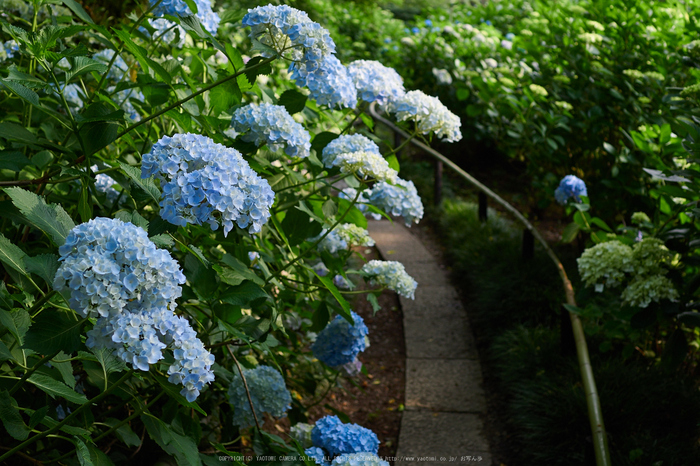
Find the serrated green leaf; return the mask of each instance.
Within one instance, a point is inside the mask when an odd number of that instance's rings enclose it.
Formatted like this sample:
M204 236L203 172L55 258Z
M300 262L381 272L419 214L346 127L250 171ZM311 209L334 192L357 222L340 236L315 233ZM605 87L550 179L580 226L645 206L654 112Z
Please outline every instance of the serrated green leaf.
M161 197L161 193L159 189L155 184L152 178L141 179L141 171L137 167L133 167L125 163L119 163L122 169L135 185L148 195L149 198L158 205Z
M281 224L291 246L297 245L321 233L323 225L316 221L312 220L311 216L306 212L296 208L293 208L288 210L286 215Z
M26 254L18 247L10 242L5 236L0 233L0 261L20 273L26 276L28 275L24 261Z
M47 375L36 372L26 380L54 398L57 396L78 404L83 404L88 401L85 396L77 393L65 384L54 379Z
M143 414L141 419L150 437L167 453L174 456L179 466L201 466L201 462L196 444L191 438L181 435L172 430L169 426L159 419L147 414Z
M45 254L33 257L25 257L24 260L25 265L28 272L37 274L48 284L52 287L56 271L59 269L58 256L51 254Z
M20 72L13 64L8 70L7 80L15 81L26 87L34 89L44 89L50 86L49 84L42 80L36 77L26 73Z
M237 286L247 279L236 271L228 267L222 267L217 265L213 265L213 269L215 270L221 281L232 286Z
M43 198L35 194L17 187L5 188L5 193L12 199L13 203L33 226L38 228L51 237L55 245L59 246L63 245L68 234L75 224L65 211L60 205L50 204L46 204Z
M31 320L27 311L23 309L19 309L12 311L0 310L0 324L12 334L20 345L22 345L24 341L24 337L31 324Z
M51 361L51 364L58 370L62 377L64 382L71 388L75 388L76 382L73 372L72 362L68 360L69 356L61 350Z
M0 125L0 137L5 139L23 142L28 144L32 144L37 142L36 136L25 128L17 124L9 122L2 122Z
M220 296L221 301L237 306L246 307L252 302L259 299L269 298L269 295L258 285L249 281L247 281L239 285L229 288L225 293Z
M282 93L278 101L278 105L284 106L289 114L294 114L302 111L305 107L307 99L307 96L294 89L289 89Z
M79 56L71 59L71 69L66 72L65 82L68 83L74 78L90 72L94 71L100 74L103 74L107 72L108 68L103 62L83 56Z
M0 361L9 360L14 360L14 358L11 352L4 342L0 339Z
M147 50L133 42L128 31L119 29L115 30L115 32L118 37L122 40L129 51L134 55L144 71L148 72L151 68L161 80L167 84L172 83L172 76L159 63L148 57L148 53Z
M212 115L217 116L223 112L242 102L242 93L236 79L232 79L211 89L209 92L212 109Z
M38 94L32 90L15 81L4 79L0 79L0 82L11 91L22 99L26 101L35 106L40 106Z
M114 372L120 372L127 369L127 367L123 360L116 356L113 349L107 348L94 348L89 350L95 355L96 359L100 364L108 376Z
M322 152L323 148L335 139L339 137L339 134L334 133L330 132L322 132L317 134L314 138L312 142L312 149L316 151L319 156Z
M89 24L95 24L94 22L80 4L73 0L61 0L63 4L76 14L80 19Z
M94 465L91 459L89 450L83 440L78 437L74 437L74 441L76 446L76 455L81 466L94 466Z
M30 433L30 429L24 422L17 407L16 401L9 395L8 391L4 390L0 392L0 418L6 430L14 439L22 441L26 439Z
M30 417L29 423L28 425L30 429L34 429L37 425L43 421L48 411L49 407L48 405L44 405L39 409L33 412Z
M0 152L0 169L6 169L18 172L23 168L32 162L21 153L21 152L9 150L4 150Z
M261 56L252 57L246 64L246 66L244 69L246 77L251 86L255 83L257 76L262 75L269 75L272 71L271 67L269 63L258 67L253 69L253 67L265 59Z
M81 348L81 341L82 327L86 321L83 319L76 320L69 317L63 312L53 311L47 311L39 314L36 318L31 328L27 333L25 339L24 346L42 354L52 354L57 351L62 350L69 354L74 352Z
M252 271L242 262L233 256L229 254L225 254L222 259L222 262L229 266L244 277L245 279L250 280L259 285L263 286L265 282L256 274Z

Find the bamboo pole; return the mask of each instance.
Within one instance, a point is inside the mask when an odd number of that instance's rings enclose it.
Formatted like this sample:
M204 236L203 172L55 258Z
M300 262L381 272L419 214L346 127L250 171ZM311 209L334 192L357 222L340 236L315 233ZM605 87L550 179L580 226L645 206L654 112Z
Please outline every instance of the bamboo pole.
M573 332L576 345L577 355L585 392L597 466L612 466L600 402L581 321L577 315L569 312ZM542 246L557 268L564 288L567 304L576 306L574 291L571 283L561 262L535 227L514 207L442 154L412 137L411 142L452 169L463 178L487 195L509 212L527 228ZM410 136L388 120L376 113L375 103L372 103L368 109L372 117L386 125L396 133L406 138Z

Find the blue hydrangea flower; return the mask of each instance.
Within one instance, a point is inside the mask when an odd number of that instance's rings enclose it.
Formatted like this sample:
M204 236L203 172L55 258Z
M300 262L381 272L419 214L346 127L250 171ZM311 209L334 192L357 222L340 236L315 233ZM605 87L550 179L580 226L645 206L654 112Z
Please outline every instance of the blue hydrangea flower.
M108 71L107 78L118 82L122 80L124 76L130 68L121 56L117 56L112 66ZM105 49L93 55L93 59L101 61L107 66L115 54L115 51L111 49Z
M418 130L421 134L426 134L434 133L439 137L448 142L454 142L458 141L463 137L460 130L461 124L459 117L450 111L442 104L438 98L429 96L418 90L408 92L391 103L389 110L394 113L398 121L414 120L417 124Z
M397 177L397 172L388 166L388 162L382 157L376 144L364 136L356 134L354 135L342 135L330 142L322 151L322 161L326 167L330 168L338 166L343 173L356 173L360 176L369 177L379 181L395 181Z
M155 19L149 19L149 25L155 29L155 33L151 36L153 40L161 40L167 44L171 44L177 48L181 48L184 46L186 38L186 30L176 23L163 18L157 18ZM140 29L148 34L144 27Z
M514 37L515 39L515 34L511 32L510 32L505 35L506 40L513 41Z
M297 123L284 107L267 103L260 104L250 104L240 108L235 111L232 118L232 127L237 134L243 134L242 139L247 142L254 142L258 147L265 144L274 152L284 147L286 155L293 156L308 157L311 145L310 135L301 124Z
M312 68L303 63L292 63L289 68L290 76L298 86L307 87L310 91L310 96L320 105L326 105L332 108L337 106L349 108L355 108L357 104L357 91L347 69L334 55L328 54L322 58L319 62L315 63L316 67Z
M5 59L10 59L14 58L15 54L19 52L19 43L13 39L4 42L1 45L5 56L2 61Z
M336 156L340 154L355 152L372 152L380 155L379 147L367 137L360 134L355 134L351 135L341 135L326 145L322 152L322 162L328 167L333 166L334 161Z
M144 102L145 98L140 89L136 88L124 89L115 93L115 87L113 86L107 89L107 91L112 94L113 101L124 111L127 118L133 122L137 122L142 118L132 103L130 99L135 99Z
M329 466L330 462L326 459L331 459L327 455L321 448L317 447L310 447L305 449L305 455L314 461L318 465L325 466Z
M116 355L136 369L147 371L151 365L163 359L163 350L169 347L173 350L174 362L168 370L170 382L184 385L181 394L191 401L197 398L202 387L214 379L211 367L215 359L204 347L187 320L174 314L175 301L182 294L180 285L186 281L178 264L167 251L156 248L143 229L117 219L97 218L73 228L59 249L61 265L54 278L54 290L68 293L71 307L85 317L97 317L95 325L87 334L86 345L91 348L100 347L116 349Z
M344 372L350 377L354 377L360 374L363 366L362 362L357 359L354 360L339 367Z
M400 262L394 261L389 261L371 260L362 267L361 272L370 278L370 284L375 285L379 284L395 291L400 295L411 299L415 299L414 295L417 283L411 276L406 273L404 266Z
M340 455L332 461L331 466L389 466L389 463L375 454L366 452L356 453Z
M113 185L117 184L116 181L109 176L103 173L95 175L95 187L97 191L102 193L106 195L108 201L113 202L119 196L119 192L112 188ZM93 172L99 171L98 165L94 165L90 167Z
M75 84L67 84L63 90L63 94L67 102L73 104L78 108L82 107L83 104L81 96L82 91L79 86L80 85Z
M367 60L358 60L349 64L347 68L350 75L357 90L359 98L367 102L377 101L378 105L385 105L391 100L398 98L405 93L402 77L392 68L386 67L379 62Z
M331 456L358 453L372 453L377 454L379 445L379 441L376 435L370 430L356 424L343 424L337 416L327 416L318 420L312 432L312 440L314 445L324 450Z
M374 185L369 194L369 202L373 205L383 210L390 215L399 216L403 217L405 222L406 226L410 227L412 223L417 223L422 219L424 211L422 202L412 181L407 181L397 178L394 185L384 182L379 182Z
M327 30L311 20L306 13L286 5L267 5L250 9L243 19L241 24L251 27L250 39L266 45L270 50L262 50L262 56L269 57L280 54L294 62L300 62L311 72L319 66L318 62L324 57L335 52L335 44Z
M371 194L371 191L362 191L358 197L356 202L355 207L362 212L367 213L369 201L368 194ZM345 199L350 201L354 200L357 194L357 190L351 187L347 187L338 193L338 198ZM374 218L378 220L381 218L381 215L374 213L370 213Z
M317 246L319 250L325 250L332 254L334 254L340 250L344 250L348 249L349 245L356 245L372 247L375 243L366 230L353 224L340 224L325 237ZM316 238L323 236L328 231L325 228Z
M195 5L197 6L198 12L196 15L197 19L201 22L203 27L213 35L216 34L220 20L220 18L212 9L212 5L210 0L194 0ZM162 16L166 14L173 16L186 16L194 14L183 0L163 0L153 11L154 16ZM148 0L151 7L156 3L156 0Z
M182 294L180 284L186 282L178 264L167 251L157 248L150 240L144 230L130 223L125 223L117 219L97 218L75 227L68 235L65 242L59 249L61 265L55 275L54 288L58 291L67 291L70 295L70 306L84 317L106 317L120 315L125 312L138 312L143 309L160 308L174 308L176 299Z
M291 396L285 385L282 375L274 368L264 365L260 365L252 369L244 369L243 374L246 380L253 406L258 416L265 412L277 417L282 417L291 406ZM229 400L234 409L233 423L240 427L248 427L254 425L254 418L241 376L236 372L228 391Z
M225 236L233 229L234 221L241 229L248 228L249 233L257 233L269 218L269 210L274 201L274 194L267 181L256 174L237 150L216 143L208 137L188 133L162 137L142 159L142 179L154 175L160 180L163 193L160 204L162 218L176 225L184 226L188 223L201 224L207 223L215 231L221 224Z
M557 202L563 205L567 203L570 198L573 198L577 202L581 202L580 195L588 196L585 182L579 178L573 175L567 175L561 180L559 185L555 192L555 198Z
M367 346L366 338L368 330L362 318L354 312L351 313L355 325L350 324L347 320L338 315L319 333L311 349L315 357L329 366L336 367L353 361L361 351L364 351Z
M352 286L346 278L341 275L338 274L334 276L333 281L334 285L338 288L343 289L348 289L352 288Z

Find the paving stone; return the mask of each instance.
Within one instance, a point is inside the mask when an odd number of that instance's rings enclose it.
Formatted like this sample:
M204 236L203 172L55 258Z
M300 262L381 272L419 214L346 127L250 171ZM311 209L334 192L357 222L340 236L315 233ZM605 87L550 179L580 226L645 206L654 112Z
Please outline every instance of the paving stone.
M407 358L406 365L406 384L405 405L407 410L416 409L429 409L439 411L479 413L486 411L485 397L481 386L482 378L479 362L471 359L427 359Z
M466 315L462 303L453 287L449 286L419 287L415 291L415 299L400 297L400 303L405 317L422 317L427 319L438 318L457 318Z
M434 260L428 262L404 261L402 262L408 274L417 281L419 289L420 288L435 286L451 286L448 271L440 268Z
M402 225L396 223L392 224L387 221L368 221L368 229L370 236L374 239L381 254L384 260L390 260L402 262L411 262L423 261L427 262L434 261L433 257L417 238L410 234L408 229Z
M404 332L407 358L458 358L479 359L472 333L466 315L459 317L426 318L419 316L404 317Z
M405 411L402 417L397 459L402 458L396 464L416 465L421 464L460 464L491 465L491 460L488 443L483 433L483 423L478 415L462 413L447 413L424 411ZM450 462L451 457L456 460ZM477 461L480 456L482 461Z

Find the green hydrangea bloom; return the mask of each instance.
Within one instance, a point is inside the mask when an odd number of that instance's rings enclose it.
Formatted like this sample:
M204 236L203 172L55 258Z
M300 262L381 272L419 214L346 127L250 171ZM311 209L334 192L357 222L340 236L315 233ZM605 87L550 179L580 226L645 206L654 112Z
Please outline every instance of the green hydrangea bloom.
M673 283L666 277L662 275L653 275L647 276L641 275L634 278L622 293L623 304L644 308L648 306L652 301L657 302L663 299L675 300L679 297L678 293L673 286Z
M630 273L634 271L634 266L632 248L616 240L598 244L591 248L586 249L579 259L577 260L579 272L583 281L589 286L595 286L596 291L602 292L605 286L614 287L622 283L625 278L625 273Z
M650 223L651 221L647 214L643 212L636 212L632 214L631 221L634 224Z
M667 272L661 265L667 263L671 260L672 256L669 250L665 247L662 241L656 238L650 237L644 239L633 246L633 251L634 271L637 276L655 274L663 275Z

